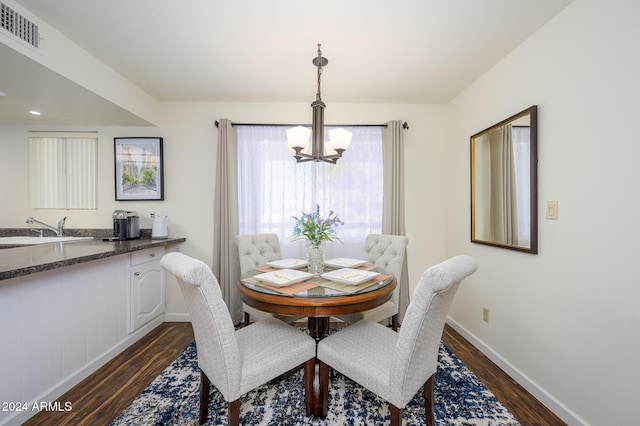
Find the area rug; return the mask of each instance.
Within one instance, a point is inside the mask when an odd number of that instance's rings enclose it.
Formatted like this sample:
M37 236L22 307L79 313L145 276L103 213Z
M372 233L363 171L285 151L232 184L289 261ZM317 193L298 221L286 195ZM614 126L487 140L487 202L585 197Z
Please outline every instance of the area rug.
M241 398L241 425L370 425L389 424L389 404L337 372L330 382L330 403L329 414L325 420L305 416L304 389L301 371L285 379L264 385L248 393ZM199 375L196 344L192 342L175 361L162 372L111 424L115 426L128 425L197 425L199 410ZM471 371L445 346L440 344L439 361L434 387L434 405L436 425L519 425L517 421ZM403 411L403 425L425 425L424 398L420 390ZM207 425L227 425L227 404L213 385Z

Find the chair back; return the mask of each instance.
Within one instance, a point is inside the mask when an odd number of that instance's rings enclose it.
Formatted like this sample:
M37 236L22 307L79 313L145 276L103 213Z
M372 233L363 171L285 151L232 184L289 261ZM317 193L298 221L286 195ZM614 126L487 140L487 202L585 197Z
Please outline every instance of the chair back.
M392 275L393 275L397 282L397 286L392 295L391 300L397 308L399 305L399 298L401 278L405 253L408 242L408 238L404 236L381 234L370 234L365 238L364 259L372 263L376 266L383 268Z
M160 263L163 268L176 277L186 301L190 314L196 342L198 355L198 365L227 400L233 400L240 390L241 368L240 351L232 320L226 305L223 301L219 283L209 267L202 262L178 252L172 252L163 256Z
M423 273L418 283L400 329L398 336L390 378L391 392L397 400L401 401L406 405L427 380L436 372L438 352L445 322L452 301L461 281L476 271L477 263L472 257L461 255L452 258L429 268Z
M282 258L279 240L277 234L247 234L236 236L240 263L241 275L247 272L265 264L270 261L279 260Z

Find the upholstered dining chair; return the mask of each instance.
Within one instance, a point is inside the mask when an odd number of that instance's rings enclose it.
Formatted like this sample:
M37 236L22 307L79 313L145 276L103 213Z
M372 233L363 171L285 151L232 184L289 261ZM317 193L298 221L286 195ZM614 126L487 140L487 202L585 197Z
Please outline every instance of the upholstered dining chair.
M379 267L384 269L396 278L397 286L393 291L391 299L382 305L367 311L346 315L337 316L338 318L348 324L352 324L360 320L365 319L378 322L391 318L392 330L397 331L399 323L398 319L398 315L400 307L400 294L409 294L408 282L401 280L406 248L408 244L408 238L404 236L381 234L370 234L365 238L364 259ZM400 287L402 283L405 287Z
M160 262L163 268L176 277L189 308L197 349L198 364L201 373L200 394L200 425L206 421L208 414L210 383L214 385L228 403L228 425L240 425L240 397L249 391L299 366L304 364L305 400L307 417L313 412L313 385L315 350L315 340L306 334L275 318L270 318L234 331L234 326L228 310L223 300L218 281L206 264L181 253L173 252L163 256Z
M263 266L268 262L282 259L279 239L277 234L245 234L236 236L240 264L241 274L244 274L261 266ZM262 320L273 317L276 317L288 323L292 323L302 317L284 316L274 315L243 304L244 314L243 324L248 325L252 317L256 320Z
M323 409L323 417L328 413L329 368L335 369L390 403L391 425L401 425L402 410L422 386L424 391L426 419L426 425L434 425L433 400L433 389L440 341L449 308L461 281L477 269L476 260L465 255L454 257L427 269L420 278L400 329L397 333L377 322L362 320L320 341L318 345L317 356L319 363L319 396Z

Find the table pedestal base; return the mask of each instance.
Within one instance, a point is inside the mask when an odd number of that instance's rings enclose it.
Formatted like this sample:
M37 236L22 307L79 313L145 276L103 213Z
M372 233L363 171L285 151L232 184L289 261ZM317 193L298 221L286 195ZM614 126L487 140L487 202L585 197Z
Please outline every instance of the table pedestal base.
M308 320L309 335L315 339L317 343L328 335L329 325L329 317L317 317L313 318L309 317ZM319 368L319 364L316 358L314 371L313 390L314 394L313 415L317 418L324 418L324 410L323 403L320 398Z
M328 335L329 325L329 317L314 317L316 318L308 317L308 323L309 335L315 339L317 344L321 340Z

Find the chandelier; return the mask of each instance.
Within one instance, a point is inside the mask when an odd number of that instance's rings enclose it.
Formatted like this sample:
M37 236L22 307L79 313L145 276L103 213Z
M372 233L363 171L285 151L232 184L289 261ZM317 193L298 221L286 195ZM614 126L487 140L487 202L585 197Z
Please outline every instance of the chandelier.
M305 162L310 161L336 163L341 158L342 154L348 147L351 141L352 136L351 132L341 128L333 129L329 131L329 141L324 142L324 111L325 105L321 98L321 76L323 68L328 64L328 60L322 56L321 45L318 43L317 57L314 58L312 62L317 68L317 90L316 99L311 105L313 112L311 129L301 126L294 127L287 130L287 137L290 148L294 151L293 155L297 162ZM310 154L308 147L309 143L309 139L312 134Z

